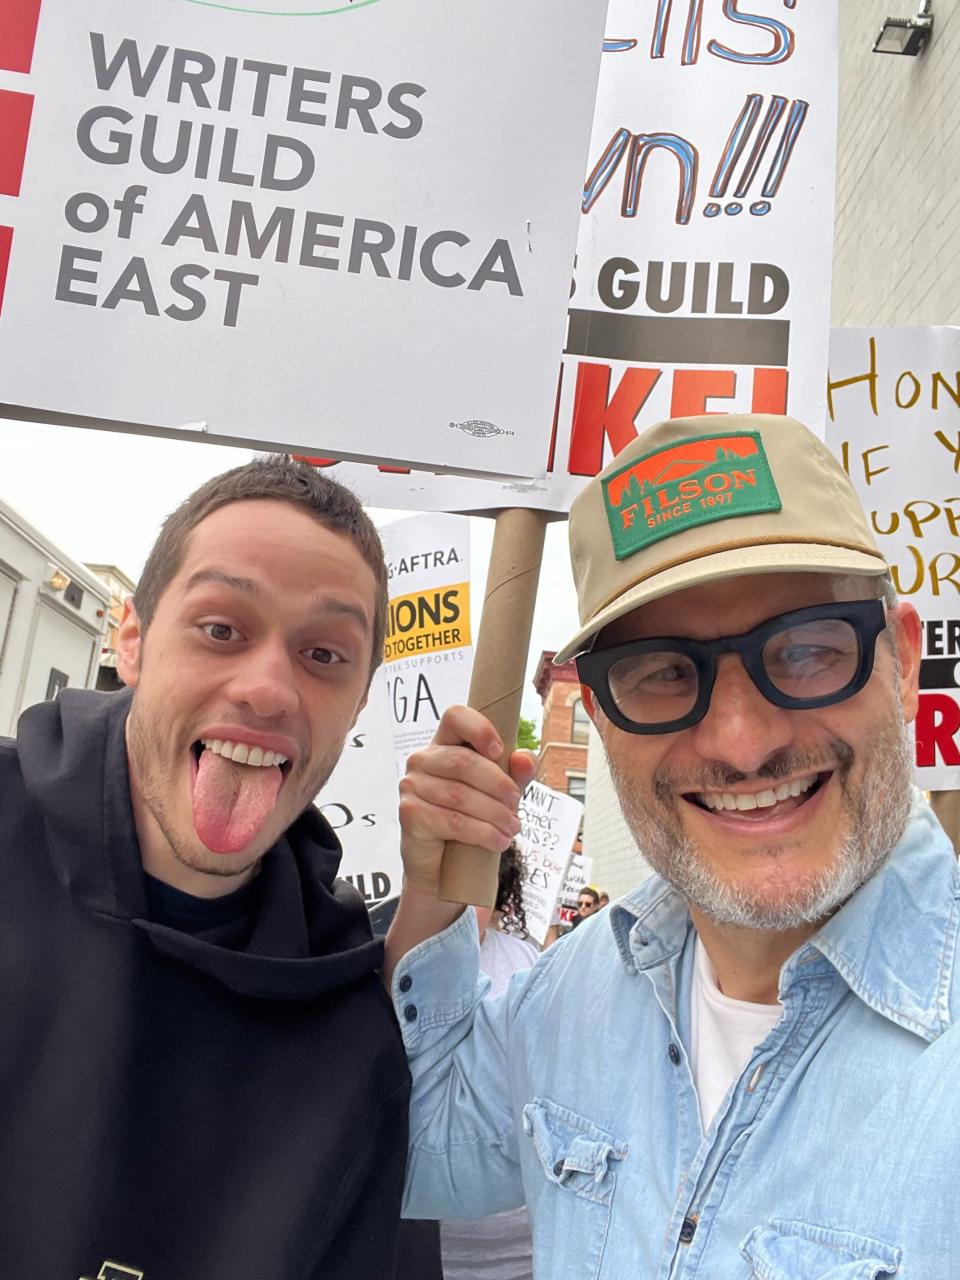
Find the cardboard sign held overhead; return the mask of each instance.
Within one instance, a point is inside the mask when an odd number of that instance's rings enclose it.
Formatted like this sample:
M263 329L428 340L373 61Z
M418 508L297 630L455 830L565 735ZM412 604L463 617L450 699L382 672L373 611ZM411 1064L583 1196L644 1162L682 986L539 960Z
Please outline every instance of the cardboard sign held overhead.
M922 616L923 640L918 711L912 730L918 783L923 789L960 790L960 496L960 433L957 426L960 407L960 327L839 328L832 331L827 442L842 461L860 497L878 545L890 565L894 588L901 600L913 604ZM955 842L959 831L955 812L949 824Z
M583 0L558 20L552 0L490 0L452 15L443 0L368 0L364 3L205 3L200 0L4 0L0 42L0 193L0 373L0 411L12 416L113 424L215 439L486 473L529 476L540 470L549 439L553 396L602 38L605 0Z
M738 7L716 0L638 5L635 0L611 0L589 159L583 180L580 229L563 354L558 349L551 403L554 430L540 460L540 478L498 482L383 473L369 466L338 464L332 472L373 505L430 510L486 511L518 505L565 513L579 489L644 428L669 417L728 412L789 413L822 435L830 309L837 109L837 6L835 0L796 6L766 0Z

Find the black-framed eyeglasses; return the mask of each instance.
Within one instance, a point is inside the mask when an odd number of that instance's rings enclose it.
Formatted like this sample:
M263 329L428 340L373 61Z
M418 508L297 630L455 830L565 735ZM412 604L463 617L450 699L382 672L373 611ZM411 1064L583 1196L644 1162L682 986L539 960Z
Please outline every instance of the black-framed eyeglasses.
M736 652L758 690L774 705L793 710L805 710L837 704L862 690L872 672L876 639L886 626L885 610L880 600L828 603L778 615L745 634L705 642L676 636L634 640L576 657L579 680L593 691L607 718L619 728L634 734L666 734L693 726L706 715L715 681L717 656Z

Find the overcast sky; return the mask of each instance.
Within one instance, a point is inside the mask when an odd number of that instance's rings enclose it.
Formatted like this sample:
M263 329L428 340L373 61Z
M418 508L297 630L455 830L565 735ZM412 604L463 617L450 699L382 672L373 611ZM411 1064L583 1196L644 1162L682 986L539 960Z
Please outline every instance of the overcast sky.
M115 564L136 581L163 518L187 495L207 478L253 457L250 450L125 434L0 420L0 497L76 561ZM565 521L548 528L522 711L540 724L541 704L529 681L542 649L557 649L577 628L576 602L567 554ZM477 627L493 531L492 520L472 519L472 590ZM410 513L372 509L371 514L378 526Z

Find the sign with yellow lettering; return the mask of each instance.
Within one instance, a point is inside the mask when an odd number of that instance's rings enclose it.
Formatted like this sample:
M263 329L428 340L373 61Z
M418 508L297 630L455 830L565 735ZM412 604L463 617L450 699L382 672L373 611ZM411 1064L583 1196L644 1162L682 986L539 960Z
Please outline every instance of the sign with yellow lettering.
M426 589L390 599L387 636L385 644L385 659L389 664L417 653L434 653L470 645L469 582L459 583Z
M466 517L442 514L404 518L380 529L389 575L388 620L384 663L373 680L367 703L348 738L339 762L316 802L339 836L344 850L341 870L371 906L398 894L402 872L397 806L397 784L411 753L431 740L446 706L467 701L473 654L470 617L470 523Z
M841 459L859 493L879 547L887 559L898 596L916 606L922 618L924 645L920 677L920 702L915 727L917 773L921 787L936 790L960 789L960 327L835 328L831 341L827 442Z

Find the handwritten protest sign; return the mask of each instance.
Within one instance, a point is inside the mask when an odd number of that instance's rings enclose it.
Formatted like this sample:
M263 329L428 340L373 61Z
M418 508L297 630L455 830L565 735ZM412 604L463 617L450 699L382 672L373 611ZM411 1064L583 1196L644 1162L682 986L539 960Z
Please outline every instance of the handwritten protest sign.
M564 513L583 484L645 427L667 417L727 411L788 412L822 434L829 320L836 126L837 7L835 0L795 7L778 0L756 0L749 15L724 0L637 5L634 0L611 0L588 168L582 192L582 216L560 381L553 393L553 438L541 457L542 478L525 481L437 480L428 474L396 475L342 463L335 472L369 502L387 506L468 511L525 506Z
M521 801L519 815L522 827L516 842L524 863L523 900L528 932L541 946L552 921L571 857L573 845L583 814L583 806L578 800L535 782L527 787Z
M577 216L577 193L588 143L606 0L583 0L557 18L552 0L488 0L452 14L443 0L368 0L364 3L208 3L192 0L3 0L0 41L0 264L0 401L8 415L100 420L229 441L328 449L339 455L515 475L539 472L547 445Z
M924 621L919 710L915 726L917 774L921 787L938 790L960 790L960 328L835 328L831 338L828 443L843 462L861 498L880 549L890 564L894 585L901 598L915 605Z
M582 889L589 884L593 866L593 859L576 853L570 861L565 879L563 883L552 923L570 927L577 912L578 897Z
M316 802L336 830L344 849L341 873L355 884L369 906L399 893L402 874L396 787L410 753L429 742L447 705L466 702L473 655L470 616L470 525L464 516L434 514L398 520L381 528L389 578L388 622L384 662L372 684L367 704L348 738L341 759Z

